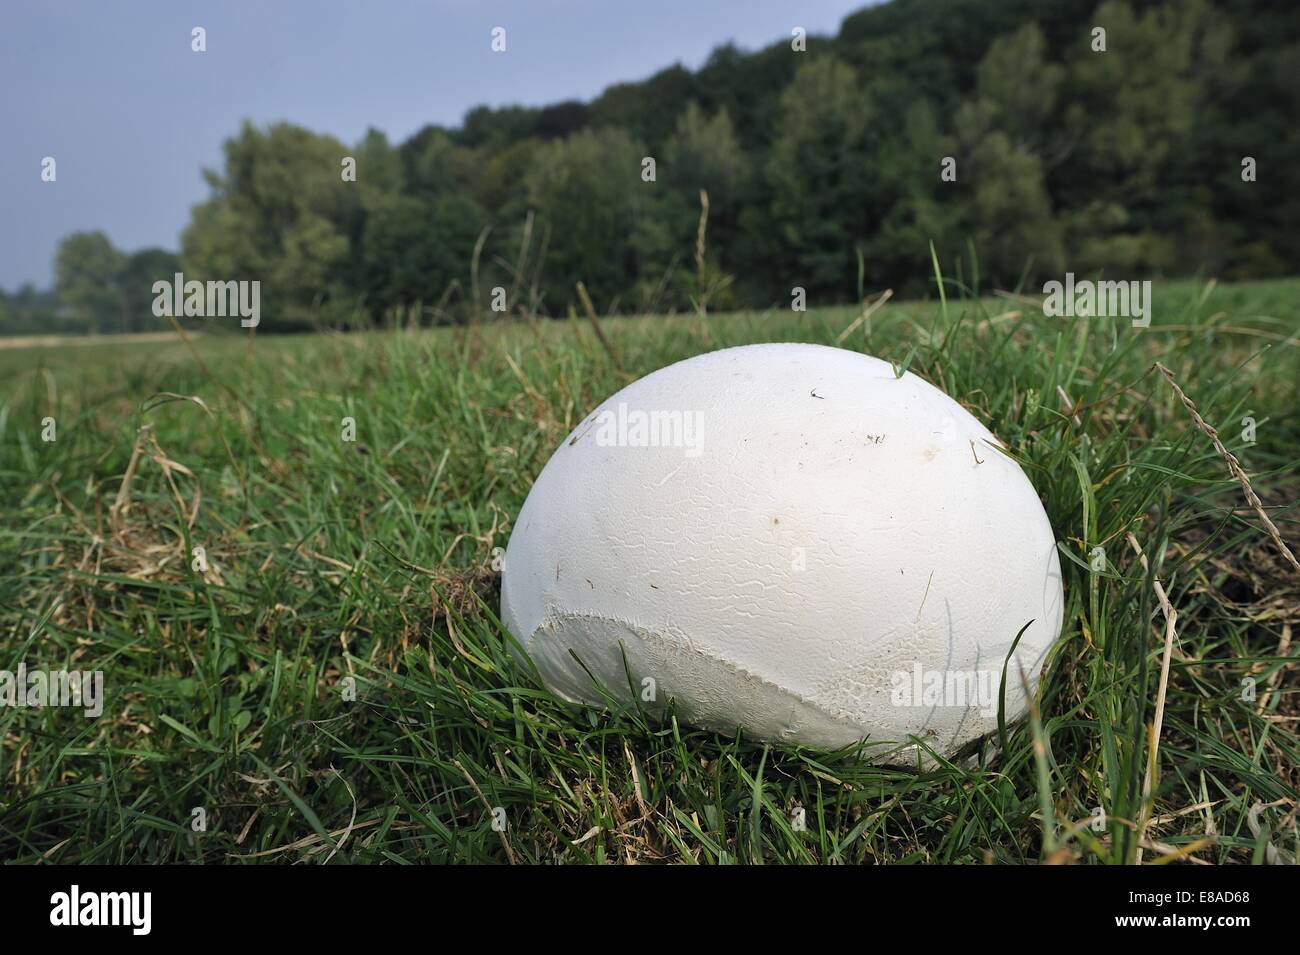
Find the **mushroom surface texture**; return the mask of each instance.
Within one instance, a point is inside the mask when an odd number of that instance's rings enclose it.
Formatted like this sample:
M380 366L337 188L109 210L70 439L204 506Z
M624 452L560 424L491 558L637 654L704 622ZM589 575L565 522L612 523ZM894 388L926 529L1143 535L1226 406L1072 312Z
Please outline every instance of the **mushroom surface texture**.
M538 476L512 530L503 566L502 619L553 692L572 701L603 706L609 697L662 715L671 700L678 720L710 730L792 745L837 748L865 741L861 755L876 762L925 765L997 730L1000 701L1008 723L1023 715L1048 652L1062 629L1063 593L1055 536L1032 483L996 437L960 404L916 375L857 352L810 344L763 344L724 349L681 361L637 380L606 400L568 435Z

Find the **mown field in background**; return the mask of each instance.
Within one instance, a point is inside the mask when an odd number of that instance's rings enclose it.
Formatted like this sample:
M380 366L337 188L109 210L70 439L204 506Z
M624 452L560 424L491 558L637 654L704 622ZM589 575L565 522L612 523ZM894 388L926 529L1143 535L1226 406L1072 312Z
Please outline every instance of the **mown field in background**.
M64 862L539 861L1103 862L1150 861L1258 862L1297 854L1300 702L1292 629L1300 620L1300 583L1219 455L1152 362L1162 361L1243 466L1290 548L1300 551L1299 280L1236 285L1156 284L1152 327L1135 330L1126 319L1046 319L1032 298L888 303L856 326L856 308L605 320L611 354L583 320L403 332L200 340L0 350L0 668L103 669L108 701L98 720L71 709L0 708L0 860ZM1008 444L1038 488L1060 542L1067 600L1064 632L1041 687L1037 719L1009 727L1006 752L991 744L969 759L925 772L862 765L852 754L786 749L559 703L508 653L492 560L541 465L585 413L628 380L700 351L758 341L838 342L904 365L956 396ZM1165 638L1154 574L1179 614L1152 797L1142 799ZM1151 562L1147 573L1126 539L1130 532ZM55 418L56 441L41 440L44 418ZM343 441L344 418L355 419L356 441ZM1104 570L1089 566L1097 546L1107 554Z

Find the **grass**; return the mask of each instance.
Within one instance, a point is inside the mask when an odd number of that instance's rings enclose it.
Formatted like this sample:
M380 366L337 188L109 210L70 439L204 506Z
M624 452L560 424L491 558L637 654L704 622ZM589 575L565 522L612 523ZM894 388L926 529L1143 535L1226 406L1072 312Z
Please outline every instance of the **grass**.
M672 361L716 347L777 339L832 343L858 314L853 309L609 320L603 325L626 371L620 374L585 322L287 338L206 336L193 342L0 351L0 668L102 669L108 702L98 720L68 708L0 708L0 860L67 862L1041 862L1262 862L1270 853L1296 853L1300 706L1291 628L1300 620L1300 584L1222 460L1152 364L1162 360L1244 468L1293 551L1298 546L1297 280L1243 285L1157 284L1150 329L1119 321L1046 319L1032 302L971 298L950 285L946 302L887 303L841 343L904 365L960 399L1014 450L1039 490L1060 542L1067 600L1065 625L1029 719L1006 727L1006 744L923 773L861 764L852 754L780 748L558 702L508 652L493 564L536 472L588 410L627 381ZM1178 613L1154 777L1143 798L1166 630L1154 577ZM45 417L55 418L57 441L40 440ZM1125 540L1130 532L1150 563L1149 573ZM342 441L343 418L355 419L356 441ZM1257 422L1253 445L1241 436L1245 416Z

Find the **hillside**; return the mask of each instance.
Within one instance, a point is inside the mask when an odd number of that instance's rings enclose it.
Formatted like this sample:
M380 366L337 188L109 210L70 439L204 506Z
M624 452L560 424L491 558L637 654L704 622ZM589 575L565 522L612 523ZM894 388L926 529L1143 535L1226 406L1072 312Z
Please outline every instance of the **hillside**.
M849 15L835 37L809 37L802 52L787 37L753 53L720 46L698 71L672 65L646 79L612 85L591 103L473 109L458 128L427 127L397 145L376 129L354 145L289 124L232 131L220 169L208 171L211 198L195 208L178 256L152 249L127 257L97 233L69 236L58 254L60 322L49 303L31 295L0 300L0 332L40 332L53 326L118 331L169 327L150 312L150 283L183 268L186 278L259 280L269 329L391 321L448 322L496 311L562 314L578 303L574 285L584 282L601 313L788 306L794 286L819 305L854 301L863 290L925 293L930 241L946 269L987 287L1029 286L1069 270L1128 279L1152 276L1271 277L1293 271L1300 248L1300 19L1277 5L1252 0L1147 2L896 0ZM708 215L700 248L701 190L708 194ZM356 178L340 173L350 156Z

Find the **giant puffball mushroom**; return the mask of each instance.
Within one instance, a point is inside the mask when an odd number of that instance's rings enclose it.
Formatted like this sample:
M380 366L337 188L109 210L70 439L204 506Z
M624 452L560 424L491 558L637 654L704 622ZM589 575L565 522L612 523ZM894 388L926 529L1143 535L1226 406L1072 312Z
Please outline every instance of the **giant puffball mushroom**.
M1033 485L997 439L956 401L916 375L857 352L809 344L764 344L725 349L684 360L639 379L609 398L568 435L539 475L514 525L503 567L502 619L553 692L571 701L602 705L611 697L660 713L672 699L678 719L703 728L789 744L836 748L866 740L863 756L884 763L928 763L925 746L945 756L997 729L1000 700L1008 723L1022 714L1062 622L1063 594L1055 537Z

